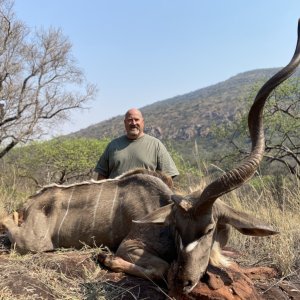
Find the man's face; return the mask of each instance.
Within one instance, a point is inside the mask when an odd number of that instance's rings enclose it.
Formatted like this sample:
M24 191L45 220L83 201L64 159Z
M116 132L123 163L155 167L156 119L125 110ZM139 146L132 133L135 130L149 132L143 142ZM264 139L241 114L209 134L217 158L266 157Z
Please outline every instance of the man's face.
M134 111L129 111L126 115L124 122L126 131L127 133L127 137L130 139L136 139L140 137L144 134L144 121L142 116L140 112L138 111L132 110Z

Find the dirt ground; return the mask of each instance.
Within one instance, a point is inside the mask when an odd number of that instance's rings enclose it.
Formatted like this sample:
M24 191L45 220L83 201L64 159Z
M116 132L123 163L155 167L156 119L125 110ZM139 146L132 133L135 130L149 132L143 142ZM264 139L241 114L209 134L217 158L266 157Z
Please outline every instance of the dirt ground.
M168 299L175 299L168 295L166 283L156 283L120 273L113 273L99 265L97 258L98 249L84 249L80 251L71 250L21 256L10 250L10 244L6 235L0 235L0 300L23 299L108 299L122 299L126 300L139 299L149 299L153 300ZM300 272L296 272L285 278L278 277L275 270L256 267L239 271L253 282L258 299L275 300L283 299L300 300ZM198 285L195 292L188 296L176 297L176 299L213 299L217 300L242 299L253 299L237 295L233 297L204 295L201 291L201 285L208 289L218 289L204 281ZM226 271L211 267L208 269L212 282L222 282L223 286L227 285L229 275L233 278L231 271Z

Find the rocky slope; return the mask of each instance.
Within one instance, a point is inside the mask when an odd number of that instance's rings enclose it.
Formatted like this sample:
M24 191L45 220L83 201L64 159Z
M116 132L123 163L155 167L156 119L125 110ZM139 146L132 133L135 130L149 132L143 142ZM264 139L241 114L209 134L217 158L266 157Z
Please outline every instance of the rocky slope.
M151 134L161 139L170 139L180 141L190 140L196 137L204 137L208 135L212 124L218 125L224 122L232 120L238 112L244 109L246 99L252 91L255 84L260 85L273 75L279 69L274 68L270 69L262 69L245 72L232 77L227 80L208 87L204 88L182 95L176 96L172 98L157 102L141 108L146 121L146 131ZM123 125L123 116L117 116L110 119L93 125L72 134L74 136L100 138L118 136L124 132ZM300 76L298 71L296 76Z

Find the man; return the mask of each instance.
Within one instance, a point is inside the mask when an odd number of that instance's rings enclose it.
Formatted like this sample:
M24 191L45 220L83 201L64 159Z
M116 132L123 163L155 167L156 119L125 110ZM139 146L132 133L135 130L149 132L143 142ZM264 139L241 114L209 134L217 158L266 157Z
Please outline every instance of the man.
M125 115L124 123L126 131L126 135L124 135L111 141L100 158L95 169L98 174L98 180L109 178L114 178L132 169L141 168L154 171L158 170L172 177L179 175L178 171L173 160L164 145L156 138L144 133L144 120L141 112L137 109L134 108L127 111Z

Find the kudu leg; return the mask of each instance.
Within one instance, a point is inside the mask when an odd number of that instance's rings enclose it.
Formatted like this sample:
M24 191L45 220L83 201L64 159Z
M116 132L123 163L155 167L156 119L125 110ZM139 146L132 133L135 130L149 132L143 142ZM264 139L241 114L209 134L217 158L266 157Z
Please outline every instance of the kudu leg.
M124 272L128 274L147 279L156 280L161 280L165 278L169 269L170 265L165 261L151 253L142 248L136 247L130 244L130 240L124 243L122 243L116 253L116 256L112 255L108 255L102 254L99 255L99 261L107 267L113 271L118 272Z
M156 280L161 280L165 278L165 273L166 275L168 270L169 266L166 262L160 259L155 257L150 259L150 264L152 260L153 265L141 266L137 264L129 262L120 257L112 255L107 255L99 254L98 258L100 262L111 270L115 272L123 272L127 274L147 279Z

